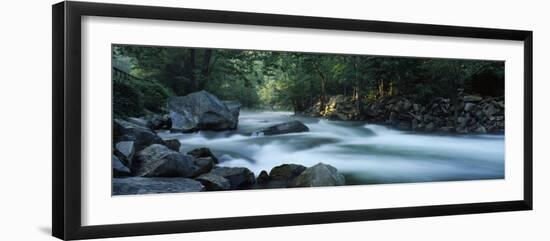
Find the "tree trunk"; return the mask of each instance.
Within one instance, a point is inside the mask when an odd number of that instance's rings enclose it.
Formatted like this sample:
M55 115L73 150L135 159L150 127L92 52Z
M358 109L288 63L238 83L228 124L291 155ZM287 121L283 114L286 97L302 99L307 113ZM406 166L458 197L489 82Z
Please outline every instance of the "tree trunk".
M354 96L356 103L356 110L358 114L361 113L362 107L361 94L361 84L359 80L358 65L358 61L359 57L355 55L354 60L354 68L355 76L354 74L355 80L355 90Z
M192 92L198 91L200 87L200 86L197 79L195 75L196 61L196 54L195 49L189 49L189 55L190 53L188 69L189 77L192 83Z
M326 85L327 81L324 74L323 74L318 65L319 64L315 64L315 68L320 78L321 87L319 101L320 99L320 109L321 111L325 109L326 93Z

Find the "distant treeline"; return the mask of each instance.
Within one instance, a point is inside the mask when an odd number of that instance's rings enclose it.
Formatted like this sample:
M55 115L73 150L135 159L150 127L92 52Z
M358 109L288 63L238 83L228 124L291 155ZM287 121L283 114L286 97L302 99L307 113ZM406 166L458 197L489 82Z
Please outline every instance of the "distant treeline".
M457 89L464 89L465 93L487 96L499 96L504 94L504 61L492 61L397 57L264 51L139 46L115 45L112 52L114 66L136 78L125 78L113 74L114 110L116 116L142 115L144 110L159 111L164 108L167 97L173 95L184 95L201 90L206 90L224 100L238 100L244 107L280 109L302 112L316 103L324 105L331 95L340 95L349 96L359 101L370 101L389 96L405 96L419 103L427 102L436 97L456 98Z

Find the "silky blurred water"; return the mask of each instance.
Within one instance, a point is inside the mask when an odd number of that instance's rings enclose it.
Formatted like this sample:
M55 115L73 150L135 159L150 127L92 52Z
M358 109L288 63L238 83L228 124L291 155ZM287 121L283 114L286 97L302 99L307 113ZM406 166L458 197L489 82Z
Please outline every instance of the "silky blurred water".
M296 116L289 112L263 112L241 111L238 130L222 132L201 132L190 134L178 134L160 133L164 136L172 136L178 138L182 143L183 152L199 147L209 147L221 160L220 166L247 167L257 175L262 170L270 171L272 167L286 163L293 163L309 166L322 162L333 166L346 175L347 184L362 184L439 181L493 179L504 178L504 135L430 135L398 131L379 125L374 125L363 122L348 122ZM308 132L287 134L272 136L252 136L254 130L290 120L300 120L311 130Z

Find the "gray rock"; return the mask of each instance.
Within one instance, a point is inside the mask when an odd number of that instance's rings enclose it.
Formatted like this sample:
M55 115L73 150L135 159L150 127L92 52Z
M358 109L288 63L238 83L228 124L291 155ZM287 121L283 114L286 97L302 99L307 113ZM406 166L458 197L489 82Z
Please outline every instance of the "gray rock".
M238 119L240 112L240 108L241 106L239 102L235 101L224 101L223 103L227 106L232 115L234 119L238 120Z
M161 129L168 129L171 127L171 123L170 116L167 114L162 115L160 114L151 114L146 117L147 121L147 126L152 129L156 130Z
M219 161L216 163L220 163L233 160L234 158L231 156L227 154L225 154L221 156L217 161Z
M217 158L216 157L211 151L209 148L204 147L200 148L197 148L186 153L196 158L200 158L211 157L214 162L215 163L219 163Z
M258 176L258 178L256 180L258 184L263 185L267 184L270 180L270 178L268 174L265 170L262 170Z
M458 117L457 120L458 125L461 126L465 126L468 120L468 118L466 117Z
M262 173L260 173L259 179L261 178L264 180L257 180L258 183L263 182L263 186L270 188L284 188L288 187L291 182L304 171L307 170L305 166L294 164L282 164L284 165L277 166L272 169L267 177L267 178L262 176Z
M191 132L201 130L212 130L216 131L225 130L236 129L238 122L238 118L235 118L235 108L233 112L221 101L213 95L205 91L198 91L185 96L175 97L170 97L168 100L168 107L172 126L170 130L184 132Z
M406 130L411 130L412 128L412 123L408 121L400 121L397 126L398 129L401 130L408 131Z
M174 177L170 178L154 177L156 178L132 177L128 178L112 178L112 194L115 195L146 194L163 193L197 192L202 191L205 189L201 182L186 178L180 178Z
M464 106L464 110L466 111L470 111L473 110L473 109L476 105L473 103L468 102L468 104L467 102Z
M204 185L207 191L215 191L230 190L231 186L231 184L229 180L221 176L209 173L200 176L195 179L195 180L199 181L202 185Z
M444 127L440 127L438 130L438 131L443 132L452 132L454 131L454 127L446 126Z
M131 123L145 128L149 128L149 125L147 120L143 118L131 117L129 117L125 119Z
M210 157L203 157L201 158L195 158L194 161L194 169L192 174L190 175L193 177L199 176L199 175L207 173L213 168L214 164L214 162L212 158Z
M116 143L124 141L134 141L134 151L137 152L142 150L146 147L152 144L165 144L162 140L155 132L148 128L126 121L119 119L113 119L113 134L114 142Z
M295 164L285 164L273 167L269 174L269 178L270 180L283 181L289 182L291 181L298 176L304 171L306 170L306 167L301 165Z
M435 124L432 122L428 123L425 127L425 131L430 132L434 131L435 129Z
M417 112L421 111L421 109L420 105L415 103L414 105L413 103L413 109L416 113Z
M195 170L194 163L194 158L191 156L182 154L178 152L174 151L163 145L154 144L137 153L132 163L131 169L133 174L136 176L149 177L191 177Z
M488 105L484 108L485 115L486 114L488 116L492 116L498 112L498 111L495 107L494 105L490 104Z
M463 97L463 101L466 102L478 102L482 100L483 98L481 96L473 95L467 95Z
M457 127L456 130L457 133L462 134L467 134L468 132L468 130L464 127Z
M135 141L123 141L115 144L115 155L121 159L124 163L130 166L131 165L131 161L135 153L134 142Z
M483 134L487 133L487 131L485 127L481 125L480 125L475 129L473 131L474 133Z
M112 156L112 169L113 177L124 177L131 176L131 172L129 168L125 166L122 162L117 156L113 155Z
M274 135L292 133L304 132L308 132L309 128L299 121L294 120L296 121L292 121L275 125L256 131L255 131L253 135Z
M179 152L179 150L181 146L181 142L177 139L166 139L164 140L163 140L166 146L172 150Z
M343 175L339 173L337 169L330 165L319 163L316 165L308 168L292 181L289 187L313 187L336 186L346 185L346 180Z
M254 174L249 169L241 167L219 167L211 170L210 174L218 175L223 177L229 180L231 185L231 189L237 189L246 187L251 185L255 183L255 178Z
M337 171L338 170L330 165L320 163L308 168L292 181L290 185L292 187L310 187L333 186L338 186L345 185L345 177Z

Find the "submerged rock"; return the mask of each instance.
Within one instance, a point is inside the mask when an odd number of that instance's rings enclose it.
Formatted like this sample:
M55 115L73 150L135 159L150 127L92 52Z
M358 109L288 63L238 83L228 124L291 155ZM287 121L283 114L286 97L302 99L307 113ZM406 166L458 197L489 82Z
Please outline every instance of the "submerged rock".
M212 130L216 131L236 129L238 124L238 109L234 108L230 109L221 101L215 96L205 91L198 91L185 96L171 97L168 100L168 107L172 126L170 130L184 132L191 132L201 130Z
M201 183L192 179L174 177L170 178L154 177L156 178L133 177L128 178L112 178L112 194L115 195L147 194L162 193L194 192L203 191L205 188Z
M131 167L132 172L135 176L150 177L191 177L195 170L194 163L194 158L191 156L182 154L178 152L174 151L163 145L154 144L137 153L136 157L135 157Z
M229 180L231 185L231 189L237 189L246 187L251 185L255 183L255 177L253 172L246 168L242 167L219 167L211 170L210 174L217 175L221 176Z
M294 121L287 122L279 124L255 131L252 135L254 136L273 135L292 133L307 132L309 131L309 128L299 121L294 120Z
M200 176L195 179L205 186L206 190L209 191L217 191L228 190L231 188L231 184L229 180L219 175L211 174L212 173L208 173Z
M333 166L321 163L320 163L308 168L292 181L290 185L292 187L311 187L332 186L336 186L345 185L345 177L336 170Z

